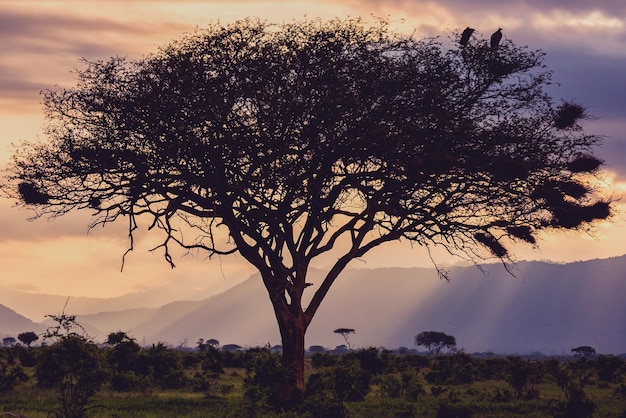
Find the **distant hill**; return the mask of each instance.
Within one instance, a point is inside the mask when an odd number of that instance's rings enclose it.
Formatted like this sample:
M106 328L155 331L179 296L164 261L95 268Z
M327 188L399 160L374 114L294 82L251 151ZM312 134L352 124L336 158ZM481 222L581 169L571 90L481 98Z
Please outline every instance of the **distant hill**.
M495 351L503 353L525 353L540 351L549 354L568 353L571 348L581 345L591 345L602 353L626 353L626 306L623 301L626 289L626 257L564 264L538 262L520 262L514 271L516 278L506 272L502 265L486 265L482 272L474 267L453 268L450 273L451 282L441 281L432 269L405 269L397 268L349 270L336 282L312 323L307 334L307 345L317 344L332 348L345 342L331 331L341 326L357 329L350 342L358 346L412 347L415 334L425 330L438 330L454 335L459 345L469 351ZM172 310L160 316L169 320L155 319L135 328L135 336L144 336L147 341L194 342L199 338L216 338L222 343L236 343L244 345L280 344L279 333L267 295L258 276L253 278L221 294L186 307L185 312Z
M160 308L138 308L107 312L102 312L95 314L80 314L75 317L78 324L87 324L93 328L88 334L95 339L105 340L110 332L124 331L131 335L133 329L151 319L159 312Z
M571 348L582 345L591 345L600 353L626 353L626 256L608 259L562 264L539 262L519 262L512 277L500 264L483 266L482 272L474 267L461 267L450 269L450 282L439 279L433 269L408 268L354 269L346 271L333 286L309 328L306 345L321 345L331 348L344 343L343 338L331 331L340 327L354 328L357 332L349 338L354 346L412 347L415 334L427 330L442 331L455 336L458 344L468 352L485 351L522 354L539 351L548 354L568 353ZM200 338L215 338L222 344L234 343L245 346L280 344L280 337L270 302L258 276L253 277L224 292L201 301L173 302L158 308L111 310L95 313L92 305L88 314L77 317L80 323L98 330L98 338L104 339L109 332L121 330L128 332L140 342L150 343L161 341L176 345L186 343L191 346ZM311 279L314 290L320 279L320 271L313 271ZM6 323L0 316L0 326Z
M13 309L34 321L43 321L47 314L58 314L62 312L67 301L66 313L95 314L101 312L120 311L141 308L157 308L177 300L199 300L206 299L210 295L209 291L192 288L188 289L181 289L177 283L167 286L162 286L148 291L136 292L112 298L70 297L61 295L39 294L21 291L2 289L0 293L0 303Z
M44 332L46 328L44 325L35 323L29 319L19 314L13 310L3 305L0 305L0 336L11 336L16 338L19 333L30 331L38 333Z

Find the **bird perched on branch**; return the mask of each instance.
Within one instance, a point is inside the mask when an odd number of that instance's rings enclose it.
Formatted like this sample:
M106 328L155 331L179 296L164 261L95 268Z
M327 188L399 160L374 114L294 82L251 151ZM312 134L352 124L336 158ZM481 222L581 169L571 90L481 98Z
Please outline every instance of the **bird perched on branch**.
M503 35L502 36L501 30L502 32L502 28L499 28L497 31L492 34L490 41L490 45L492 49L494 49L498 47Z
M469 41L469 40L475 29L468 27L462 32L462 33L461 37L459 41L459 42L462 46L466 46Z

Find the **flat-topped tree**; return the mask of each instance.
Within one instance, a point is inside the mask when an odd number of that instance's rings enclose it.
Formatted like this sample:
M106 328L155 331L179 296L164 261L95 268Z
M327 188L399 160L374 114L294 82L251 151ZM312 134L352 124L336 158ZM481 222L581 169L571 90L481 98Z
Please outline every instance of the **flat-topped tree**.
M534 244L537 231L554 228L579 229L610 214L610 204L590 184L600 162L590 150L599 138L584 134L577 122L585 115L576 104L555 105L543 89L551 80L542 63L542 54L505 41L492 50L489 41L474 35L465 45L434 39L419 40L393 32L383 20L371 26L357 19L271 24L252 19L196 31L135 62L120 58L86 63L74 88L57 88L44 93L48 140L18 146L6 176L4 192L37 210L36 215L56 217L76 208L95 211L93 226L128 218L131 243L138 216L151 220L151 227L164 234L160 249L172 264L171 246L205 250L210 255L238 253L258 269L274 309L282 339L283 359L292 389L304 387L305 332L331 286L350 261L387 242L402 240L428 249L438 245L467 258L479 260L492 256L507 260L507 244L520 240ZM313 259L332 252L334 262L319 285L311 286L306 276ZM303 305L304 292L312 292L308 304Z
M456 337L437 331L424 331L415 336L415 346L423 346L427 348L431 357L438 358L444 348L451 350L456 350Z

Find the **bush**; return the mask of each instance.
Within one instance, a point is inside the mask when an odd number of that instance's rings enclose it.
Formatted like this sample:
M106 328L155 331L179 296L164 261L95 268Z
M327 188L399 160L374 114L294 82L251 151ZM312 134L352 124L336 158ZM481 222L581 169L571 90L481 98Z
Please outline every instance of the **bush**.
M416 401L420 395L424 394L425 392L419 377L416 373L409 371L399 374L387 374L379 376L376 381L382 394L386 397L393 398L404 398L410 401Z
M399 398L402 394L403 385L402 384L402 379L396 374L387 374L379 376L376 380L376 382L379 386L379 389L384 396L391 398Z
M182 362L181 353L176 350L169 348L160 342L146 350L142 350L137 357L136 368L136 372L153 380L159 385L163 385L166 377L178 370L182 370ZM172 376L167 378L171 380ZM166 384L172 384L171 381Z
M596 362L597 371L598 379L605 382L620 382L625 366L624 360L619 357L613 356L602 355L597 357Z
M0 392L7 392L12 390L18 383L27 381L29 379L23 368L20 366L10 366L3 362L0 365Z
M542 381L543 375L543 370L540 364L535 362L526 361L518 357L512 357L514 356L508 358L508 366L507 381L513 390L514 395L518 399L529 399L538 398L538 392L535 386Z
M342 360L349 362L355 360L359 362L361 369L362 369L371 375L381 374L387 366L381 357L378 349L371 347L369 348L351 352L343 356Z
M355 362L351 364L342 364L332 368L310 376L305 394L307 397L322 394L339 401L362 401L369 391L371 382L370 375L362 369L358 363Z
M223 359L222 354L219 350L212 346L208 346L203 352L202 355L201 366L204 371L208 371L216 373L223 373Z
M186 387L190 383L190 379L186 375L184 369L177 369L172 371L163 377L161 383L161 387L165 389L178 389Z
M563 418L591 418L596 408L596 404L592 400L587 398L585 394L582 390L576 390L570 393L570 398L565 404L563 412Z
M249 359L248 374L244 381L244 385L246 389L244 396L250 403L253 410L269 408L277 412L293 408L299 401L299 394L296 390L289 394L285 392L286 383L286 374L282 367L280 360L280 356L265 349L253 353L254 355Z
M111 386L113 390L121 392L130 392L135 391L141 388L142 384L141 385L142 380L133 372L119 372L114 374L111 378Z
M332 354L328 352L316 352L311 357L311 362L313 367L317 369L327 367L331 367L335 366L338 362L339 356Z
M196 372L193 378L192 382L195 390L199 392L205 392L209 393L214 388L220 377L219 373L215 373L206 371Z
M36 375L40 386L55 388L59 393L59 400L60 404L57 410L57 415L65 417L84 417L88 411L94 407L92 403L94 396L108 377L108 373L102 353L98 346L80 336L71 335L62 338L52 345L43 348L40 362L37 366Z

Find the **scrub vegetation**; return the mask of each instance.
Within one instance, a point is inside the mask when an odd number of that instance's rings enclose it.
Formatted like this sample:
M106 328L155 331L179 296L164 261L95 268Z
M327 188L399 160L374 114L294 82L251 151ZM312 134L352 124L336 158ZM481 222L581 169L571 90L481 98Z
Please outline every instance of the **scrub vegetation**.
M51 344L33 347L21 345L0 348L0 415L29 417L159 417L164 415L182 417L493 417L618 417L626 415L626 359L613 355L575 356L558 358L455 354L442 354L438 357L374 348L354 350L341 354L320 350L305 357L307 389L297 399L287 398L280 384L283 372L279 353L269 347L230 351L200 341L194 350L173 349L161 343L143 348L122 332L111 334L107 344L97 346L86 337L76 335L64 336Z

